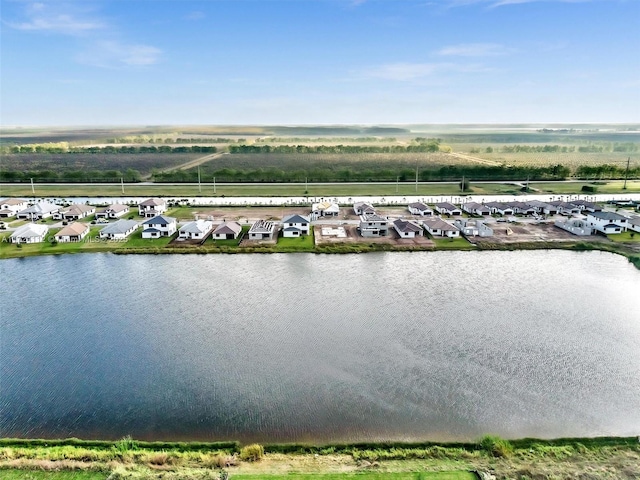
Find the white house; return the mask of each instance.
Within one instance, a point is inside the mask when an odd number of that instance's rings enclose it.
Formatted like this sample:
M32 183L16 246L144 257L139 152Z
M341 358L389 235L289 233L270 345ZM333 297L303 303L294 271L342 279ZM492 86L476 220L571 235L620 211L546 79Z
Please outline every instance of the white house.
M32 206L18 212L16 216L20 219L38 220L51 217L60 210L61 206L46 202L39 202Z
M409 212L414 215L429 216L433 216L433 210L425 204L420 202L409 203L408 208Z
M475 202L467 202L462 205L462 210L470 214L474 215L487 216L491 214L491 210L483 204Z
M326 201L312 204L312 210L311 214L312 218L316 219L320 217L327 216L337 216L339 213L339 204L332 202Z
M24 210L28 208L28 203L26 200L17 198L8 198L0 201L0 217L5 218L12 217L16 215L19 211Z
M485 222L478 219L466 219L455 219L454 224L466 237L473 236L488 237L493 235L493 230L485 224Z
M437 218L431 219L426 219L422 222L425 228L432 236L439 236L452 238L459 237L459 233L460 233L458 228L441 219Z
M162 214L166 212L167 208L167 204L163 199L159 198L150 198L140 203L138 206L139 215L147 218Z
M98 218L113 219L118 218L128 213L130 210L128 205L120 204L114 204L107 207L98 210L95 215L97 219Z
M586 223L588 222L584 219L578 218L571 218L567 219L560 219L555 221L554 224L555 226L571 233L578 236L588 236L593 234L593 228Z
M142 224L143 231L142 232L142 238L147 238L151 239L171 236L177 231L177 222L176 218L164 216L165 215L158 215L156 216L144 221Z
M248 234L250 240L268 240L273 239L274 235L276 231L277 227L275 223L271 221L261 220L257 220L251 227Z
M577 206L567 202L559 201L553 201L548 204L555 206L560 214L569 216L576 215L581 213L581 209Z
M398 219L393 222L393 227L401 238L414 238L417 236L422 236L423 228L414 222L402 219Z
M184 225L178 230L179 234L179 238L185 240L198 240L205 239L210 232L212 231L213 227L213 222L208 220L195 220Z
M49 229L47 225L30 223L21 226L12 233L9 238L10 242L18 244L25 243L38 243L43 242Z
M488 202L484 205L490 209L492 214L509 215L515 214L513 208L509 206L509 204L501 202Z
M367 213L375 213L375 208L371 205L369 203L363 202L355 202L353 206L354 212L357 215L361 215Z
M310 232L310 219L304 216L296 214L292 214L284 217L282 221L283 233L283 237L298 237L304 235L308 235Z
M74 242L78 242L82 240L89 233L90 229L89 225L85 223L75 222L64 227L54 235L55 240L60 243Z
M450 203L447 202L435 203L435 210L440 214L444 214L452 216L458 216L462 215L462 210Z
M57 212L53 214L53 218L58 220L75 221L86 217L95 213L95 207L89 205L75 204L70 206L62 208Z
M212 234L212 238L220 240L223 239L237 239L240 234L242 230L242 226L237 222L233 221L227 223L226 221L216 227Z
M387 235L389 228L389 222L387 218L376 214L365 214L360 216L360 223L358 228L362 237L381 237Z
M587 215L587 223L589 226L602 233L607 234L621 233L626 231L629 223L627 218L614 212L602 211L597 212L589 212Z
M632 231L640 233L640 217L636 216L634 216L630 218L629 217L627 229Z
M135 231L138 227L138 223L133 220L126 220L120 219L115 222L108 225L101 229L99 233L99 237L104 239L115 240L120 240L125 239Z

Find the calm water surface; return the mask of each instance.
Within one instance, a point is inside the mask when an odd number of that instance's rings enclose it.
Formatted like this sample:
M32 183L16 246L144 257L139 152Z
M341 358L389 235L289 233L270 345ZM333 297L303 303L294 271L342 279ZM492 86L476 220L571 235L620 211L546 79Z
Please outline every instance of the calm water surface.
M128 434L140 439L236 439L244 441L332 441L398 439L469 440L489 432L513 438L640 434L640 273L622 257L600 252L523 251L493 252L386 253L359 255L250 255L118 256L110 254L66 255L0 261L0 436L119 438Z

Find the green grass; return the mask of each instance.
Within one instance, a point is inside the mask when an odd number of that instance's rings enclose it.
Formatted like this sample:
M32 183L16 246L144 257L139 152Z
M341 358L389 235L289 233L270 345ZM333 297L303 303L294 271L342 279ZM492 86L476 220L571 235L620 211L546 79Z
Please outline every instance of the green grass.
M617 234L611 234L607 235L607 238L615 242L627 242L640 243L640 233L636 232L628 231L623 233Z
M435 242L437 250L446 249L462 250L465 249L472 249L473 247L465 238L461 237L453 238L431 237Z
M278 242L275 248L275 250L279 252L298 251L313 251L314 247L314 237L312 233L311 234L295 238L286 238L282 237L278 238Z
M143 185L139 184L126 186L124 196L119 186L96 184L89 186L77 185L36 185L36 197L112 196L114 197L129 196L197 197L252 196L274 197L283 196L356 196L371 195L394 196L410 196L460 195L458 184L447 184L439 183L419 184L417 190L414 183L408 182L399 185L396 192L396 184L377 185L365 183L360 184L330 185L309 184L305 195L305 184L272 185L268 184L231 185L219 184L214 195L212 185L204 185L200 194L197 185L165 185L161 184ZM489 195L507 194L512 195L521 194L519 187L509 182L495 184L471 181L471 191L464 194ZM552 182L539 183L531 182L530 186L543 193L562 194L582 194L581 189L583 185L589 185L589 182L578 182L574 183ZM640 193L640 180L627 181L627 190L622 189L623 181L607 181L605 185L598 185L598 193ZM1 186L2 196L32 197L30 184L11 184Z
M0 470L0 480L104 480L108 477L108 473L84 471L54 471L26 470L10 469L8 470Z
M118 242L122 248L149 247L162 247L168 245L173 238L177 236L177 233L170 237L163 237L156 239L142 239L142 228L138 228L136 231L129 236L127 241L123 243L122 242Z

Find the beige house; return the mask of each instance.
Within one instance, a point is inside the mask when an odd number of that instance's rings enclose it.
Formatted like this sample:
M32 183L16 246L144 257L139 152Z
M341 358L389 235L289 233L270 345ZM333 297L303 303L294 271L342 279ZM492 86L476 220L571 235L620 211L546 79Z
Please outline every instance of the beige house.
M88 233L89 233L90 229L89 225L83 223L75 222L62 228L58 233L54 235L55 240L60 243L73 242L78 242L85 238Z

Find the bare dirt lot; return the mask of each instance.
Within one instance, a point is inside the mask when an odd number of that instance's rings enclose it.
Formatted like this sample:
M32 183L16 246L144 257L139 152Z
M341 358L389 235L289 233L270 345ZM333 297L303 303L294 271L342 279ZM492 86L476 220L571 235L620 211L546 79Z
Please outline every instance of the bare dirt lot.
M548 222L542 223L519 223L490 223L489 225L493 230L493 236L483 238L477 237L473 239L474 243L480 244L484 243L495 244L523 243L536 242L574 242L579 240L592 241L600 241L605 239L597 236L579 237L559 228Z
M362 237L358 231L356 225L344 224L340 226L345 229L346 238L341 238L334 236L326 236L322 235L322 226L318 225L314 226L315 245L364 243L369 244L387 244L399 247L405 246L409 248L417 246L435 248L435 243L430 239L424 236L419 236L413 239L401 239L395 230L391 229L385 237Z

